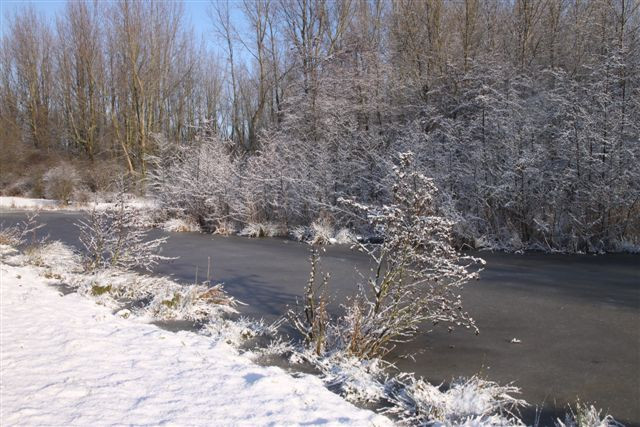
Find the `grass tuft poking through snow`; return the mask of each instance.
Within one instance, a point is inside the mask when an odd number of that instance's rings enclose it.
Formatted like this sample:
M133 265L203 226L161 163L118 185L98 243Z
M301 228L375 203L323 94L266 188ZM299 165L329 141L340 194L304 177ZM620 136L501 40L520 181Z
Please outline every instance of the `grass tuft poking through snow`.
M459 379L452 382L447 390L443 391L441 386L435 386L421 379L417 379L412 375L404 374L396 377L386 385L386 396L393 405L386 413L397 415L401 420L413 425L425 425L436 421L445 425L491 425L514 426L524 425L517 415L518 407L526 406L526 402L511 395L519 393L519 388L512 386L501 386L493 382L474 377L467 379Z
M571 408L563 420L558 419L556 422L556 427L622 427L623 425L619 423L610 415L602 415L602 411L597 409L592 405L588 405L577 401L575 410Z
M70 273L82 271L82 262L81 257L67 246L58 241L54 241L40 245L29 246L25 250L25 255L29 263L38 266L47 268L53 270L57 273Z

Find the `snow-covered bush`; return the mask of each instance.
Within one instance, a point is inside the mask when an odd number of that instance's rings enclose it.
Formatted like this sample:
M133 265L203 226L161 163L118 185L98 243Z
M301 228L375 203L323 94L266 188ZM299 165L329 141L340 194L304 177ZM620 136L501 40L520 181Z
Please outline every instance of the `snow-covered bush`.
M162 224L162 228L166 231L171 232L200 232L201 230L199 225L191 218L173 218L166 221Z
M150 159L149 186L159 200L161 208L184 217L189 217L199 224L210 223L214 225L229 221L237 211L235 203L240 185L240 181L236 173L236 165L227 140L201 134L193 145L181 147L163 144L157 156Z
M126 204L124 197L120 197L115 206L100 210L92 209L87 220L81 220L75 224L80 230L80 241L84 248L84 262L87 269L92 270L113 267L128 269L138 267L150 270L159 262L170 259L160 254L162 244L166 242L167 238L148 239L148 230L140 229L137 225L138 214L132 207Z
M384 241L380 244L359 243L358 247L375 262L374 275L368 279L343 319L349 330L348 345L351 353L364 357L384 354L392 348L392 343L409 339L417 332L420 324L427 321L433 323L447 322L452 326L463 326L477 330L474 320L462 309L461 298L458 292L464 284L478 275L477 265L485 264L481 259L460 255L453 245L452 222L441 214L437 205L437 188L433 181L415 169L412 153L399 154L399 163L394 169L394 182L391 190L392 202L381 208L363 205L351 200L342 200L346 204L365 214L375 233L381 236Z
M68 204L76 188L80 182L80 177L75 167L67 163L62 163L48 171L43 176L44 188L46 197L52 199L59 200L63 203Z
M237 231L234 223L230 221L226 221L218 221L212 230L213 234L217 234L225 236L235 235Z
M3 195L10 196L25 196L29 195L33 187L33 182L32 178L28 177L21 177L12 182L8 185L2 190Z
M37 220L37 213L27 214L27 218L16 225L8 227L4 227L4 225L0 223L0 244L5 245L13 246L15 247L27 244L34 246L44 243L47 237L38 237L38 230L45 226L43 224L39 224Z
M344 204L364 213L374 231L383 238L381 244L358 243L358 247L372 259L375 265L365 283L359 285L357 293L345 307L345 314L337 319L329 319L326 310L326 299L324 295L328 279L326 275L318 282L318 252L312 251L310 277L306 288L302 312L289 311L288 317L293 326L302 334L308 346L320 356L325 352L340 350L362 359L382 356L392 349L395 343L409 340L419 331L419 326L425 322L450 324L449 328L463 326L477 330L474 320L463 310L459 290L469 280L477 277L478 271L472 271L475 265L485 263L481 259L461 256L452 245L452 222L441 215L435 203L437 190L432 180L413 169L412 154L400 154L392 190L393 202L381 208L363 205L349 200L343 200Z
M285 227L276 224L270 223L249 223L237 234L245 237L257 238L268 237L279 237L286 236L287 232Z
M302 242L309 241L311 238L312 234L311 230L307 227L303 226L296 226L291 230L290 235L294 240Z
M319 249L314 247L311 252L310 261L311 267L308 281L304 293L304 299L303 308L289 309L285 315L291 325L302 334L306 346L313 351L316 355L321 356L325 353L327 336L330 325L330 319L327 310L327 299L326 290L329 278L329 274L322 274L318 271L320 258Z
M357 242L357 237L350 230L346 228L341 228L335 235L333 239L332 243L338 244L345 245L353 244Z
M326 218L322 218L313 222L310 227L312 235L309 243L313 245L323 245L330 244L333 238L334 234L334 228L330 221Z
M310 227L302 226L297 226L292 229L289 234L295 241L306 242L312 245L347 244L352 244L357 242L357 237L348 228L342 228L336 233L331 223L325 220L315 220Z

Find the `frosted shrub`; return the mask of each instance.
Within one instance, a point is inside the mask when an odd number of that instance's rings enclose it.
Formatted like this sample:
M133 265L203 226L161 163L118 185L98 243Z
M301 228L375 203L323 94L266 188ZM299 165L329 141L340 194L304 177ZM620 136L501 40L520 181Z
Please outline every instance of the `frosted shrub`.
M334 241L336 244L345 244L343 245L352 244L356 242L357 242L357 238L349 229L345 228L338 230L338 232L335 236Z
M291 230L290 234L293 239L297 241L303 242L309 240L311 237L311 231L308 227L300 226L296 226Z
M167 238L149 239L147 231L137 227L137 212L130 206L126 205L124 197L120 197L115 206L99 211L95 209L91 211L88 220L82 220L75 224L80 230L80 241L85 250L84 262L87 269L92 270L113 267L127 269L139 267L150 271L159 262L170 259L160 254L162 244L166 242Z
M452 245L452 222L440 215L435 204L437 189L432 180L413 170L411 153L399 155L399 165L394 168L395 180L392 187L393 202L380 208L362 205L350 200L342 200L344 204L364 213L372 228L383 240L381 244L358 243L358 247L373 260L374 266L369 277L346 307L346 314L337 319L329 320L324 308L326 304L323 291L326 287L327 275L317 284L318 253L312 253L310 278L306 288L303 315L290 311L288 317L295 328L302 333L308 345L320 356L325 351L341 350L356 357L365 359L383 356L394 348L394 343L410 340L418 331L419 326L425 322L437 323L447 322L450 329L454 326L464 326L477 331L474 320L463 310L459 289L469 280L477 277L478 271L470 271L474 265L485 263L481 259L461 256Z
M291 309L287 311L286 317L296 330L301 333L308 348L313 350L317 356L321 356L325 353L327 335L330 321L327 309L327 303L326 290L329 278L329 274L319 275L319 251L315 246L312 250L310 259L311 267L309 278L304 293L304 305L302 309Z
M286 227L271 223L249 223L237 234L245 237L259 238L266 237L282 237L287 235Z
M472 271L474 265L485 263L481 259L461 256L452 245L453 223L439 213L436 201L437 189L433 181L415 170L411 153L399 154L399 163L394 169L394 182L391 189L392 199L391 203L380 208L362 205L350 200L342 200L346 204L365 214L375 233L383 238L381 245L358 243L359 249L370 256L376 265L344 319L348 332L348 345L351 353L364 357L383 355L393 348L393 343L408 340L416 334L421 323L428 322L435 324L442 322L449 323L449 327L462 326L477 330L474 320L463 310L459 290L469 280L477 277L478 271Z
M331 223L326 219L318 219L311 224L311 230L312 236L309 244L316 245L324 245L332 243L334 233L334 229Z
M237 231L234 223L230 221L226 221L222 220L217 223L213 229L213 233L225 236L235 235Z
M248 223L238 234L241 236L255 238L260 238L268 236L266 228L264 224L258 223Z
M192 218L197 222L211 221L215 223L231 220L230 213L234 210L231 204L237 196L239 185L236 167L228 141L200 134L193 145L170 147L165 141L159 148L159 155L150 159L151 169L149 176L150 188L155 192L161 207L167 211L176 212L183 216Z
M63 203L68 204L76 188L80 182L80 177L77 171L72 165L65 163L61 163L61 164L49 170L43 176L45 195L47 198L59 200Z
M0 244L12 246L18 246L28 244L33 246L41 244L47 239L45 238L39 238L37 234L38 230L45 226L43 224L39 224L37 220L37 213L27 214L27 218L17 225L5 227L0 223Z
M172 232L199 232L201 231L199 226L193 219L189 218L172 218L163 223L162 227L165 231Z

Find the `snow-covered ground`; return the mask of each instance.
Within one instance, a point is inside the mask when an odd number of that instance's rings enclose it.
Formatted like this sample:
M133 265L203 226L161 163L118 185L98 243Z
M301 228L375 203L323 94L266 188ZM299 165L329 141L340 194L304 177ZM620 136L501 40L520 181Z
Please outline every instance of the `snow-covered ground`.
M70 204L66 205L56 200L0 196L0 208L5 209L36 210L77 210L106 209L115 206L114 202L98 200L84 203L71 202ZM152 209L156 207L156 203L153 199L137 198L132 198L126 202L126 205L138 209Z
M258 366L226 344L189 332L171 333L140 321L120 318L105 307L75 293L64 296L53 284L57 281L41 276L42 270L32 266L16 266L0 263L0 303L1 321L0 344L0 425L103 425L125 424L222 425L295 425L308 424L391 425L389 420L372 412L356 408L325 388L320 379L310 376L294 378L279 368Z

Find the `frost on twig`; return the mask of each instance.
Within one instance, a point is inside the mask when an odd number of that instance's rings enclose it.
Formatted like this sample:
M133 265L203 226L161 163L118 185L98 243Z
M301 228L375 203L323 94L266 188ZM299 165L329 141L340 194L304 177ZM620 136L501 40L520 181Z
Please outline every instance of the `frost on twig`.
M160 262L172 259L161 255L161 246L166 242L167 237L149 239L147 230L143 230L136 226L137 212L125 204L123 197L119 197L114 207L99 211L95 209L91 211L87 220L81 220L75 224L80 229L80 241L84 249L85 265L88 270L102 269L112 267L127 269L142 268L149 271Z
M380 207L364 205L348 199L340 200L343 204L363 213L374 231L382 237L382 244L356 243L356 247L373 259L374 266L341 321L345 334L343 338L350 353L365 358L383 355L393 349L394 343L410 340L418 331L419 326L425 322L437 323L445 322L452 326L463 326L478 332L475 322L462 307L460 288L470 280L476 278L484 263L481 259L462 255L452 246L453 222L443 216L436 205L437 189L433 181L414 169L412 153L402 153L395 168L391 203Z
M20 246L27 245L36 246L44 243L47 239L47 237L39 237L37 233L44 225L44 224L37 222L38 214L34 212L35 213L28 213L25 220L13 226L7 227L0 225L0 244L12 246Z
M302 310L289 309L286 315L287 319L304 338L306 345L313 347L313 351L318 355L322 355L324 351L329 318L327 310L327 302L326 291L329 278L329 274L320 274L320 279L318 276L319 258L319 249L314 247L310 256L311 268L309 278L305 288L304 303Z

